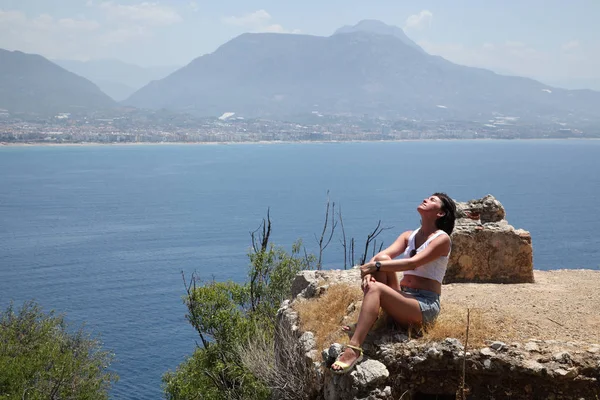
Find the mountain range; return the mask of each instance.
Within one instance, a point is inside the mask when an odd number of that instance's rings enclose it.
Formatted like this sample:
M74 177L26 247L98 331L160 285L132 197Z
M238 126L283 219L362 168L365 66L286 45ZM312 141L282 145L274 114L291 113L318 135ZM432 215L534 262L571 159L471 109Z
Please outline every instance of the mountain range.
M86 112L115 107L117 103L104 93L92 82L62 68L39 55L26 54L18 51L9 51L0 49L0 108L15 113L23 112L30 113Z
M72 60L52 60L57 64L65 69L83 77L94 83L105 93L115 100L120 101L124 100L130 96L136 91L154 80L162 79L179 68L175 66L151 67L143 67L113 59L103 59L101 60L78 61Z
M305 114L324 114L344 116L363 116L434 120L470 120L485 121L498 116L517 117L526 122L600 121L600 92L553 88L532 79L500 75L488 70L457 65L438 56L430 55L405 35L402 29L367 19L354 26L344 26L328 37L290 34L262 33L248 33L237 37L219 47L215 52L197 58L184 67L172 72L172 68L148 69L111 60L88 62L57 61L63 68L40 56L0 50L0 107L13 112L67 112L75 110L93 110L119 106L116 102L100 90L100 85L117 100L123 98L137 86L143 86L120 104L144 109L182 111L199 116L217 116L230 113L248 117L282 118Z
M316 111L337 114L369 114L374 116L437 119L485 119L497 115L507 115L533 121L551 118L581 119L598 118L597 110L600 106L600 93L586 90L575 91L553 88L531 79L499 75L487 70L457 65L438 56L429 55L407 37L401 30L376 21L364 21L353 27L344 27L329 37L265 33L244 34L219 47L214 53L202 56L162 80L152 82L132 95L124 103L138 108L183 110L206 116L232 112L246 116L273 117Z

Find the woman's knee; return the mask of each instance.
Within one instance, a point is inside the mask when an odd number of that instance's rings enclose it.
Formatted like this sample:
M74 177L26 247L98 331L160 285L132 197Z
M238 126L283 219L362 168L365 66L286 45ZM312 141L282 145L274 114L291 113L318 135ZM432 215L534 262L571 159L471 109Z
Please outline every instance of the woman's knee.
M385 254L379 254L375 256L374 260L377 261L385 261L392 260L392 259L389 255Z
M365 293L365 295L370 294L372 295L380 293L383 287L383 286L387 286L383 283L378 281L372 281L374 282L370 282Z

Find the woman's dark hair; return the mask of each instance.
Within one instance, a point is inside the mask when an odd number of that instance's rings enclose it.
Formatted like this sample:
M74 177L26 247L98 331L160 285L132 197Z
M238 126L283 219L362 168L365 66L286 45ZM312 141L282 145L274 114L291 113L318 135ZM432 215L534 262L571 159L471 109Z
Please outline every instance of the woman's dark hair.
M454 228L456 216L456 204L447 194L443 193L434 193L433 196L437 196L443 203L442 207L442 211L446 214L436 220L436 227L444 231L449 235L451 234Z

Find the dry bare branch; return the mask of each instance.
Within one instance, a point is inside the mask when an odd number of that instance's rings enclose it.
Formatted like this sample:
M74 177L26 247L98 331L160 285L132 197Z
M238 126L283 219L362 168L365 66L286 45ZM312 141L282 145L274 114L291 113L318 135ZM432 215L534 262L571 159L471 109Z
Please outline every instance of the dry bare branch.
M467 393L465 388L466 366L466 356L468 349L469 330L470 324L470 310L468 307L467 312L467 317L466 336L465 343L463 351L463 357L461 383L456 397L460 400L466 400Z
M198 333L200 337L203 347L207 349L210 343L204 336L200 327L197 323L199 317L196 312L197 308L196 300L196 296L194 294L196 290L196 284L197 278L194 273L192 275L189 284L186 281L185 277L185 273L181 270L182 277L186 291L187 296L186 301L188 302L187 307L190 314L188 320L190 323Z
M342 238L341 243L343 248L344 254L344 270L346 270L348 265L347 263L348 259L348 251L347 240L344 226L343 221L341 207L340 207L338 211L338 215L342 231Z
M319 253L317 263L317 269L321 271L322 265L322 256L325 249L327 248L331 241L334 233L337 226L337 222L335 219L335 202L332 203L330 202L329 191L327 191L327 196L326 209L324 223L322 232L320 238L316 239L319 246ZM330 231L327 238L328 226ZM330 219L330 207L331 209L331 222Z
M368 235L366 240L365 245L364 251L359 261L361 266L366 262L369 251L371 244L375 245L374 241L383 231L388 230L393 228L389 227L381 227L381 220L379 220L377 225L375 229L370 233Z

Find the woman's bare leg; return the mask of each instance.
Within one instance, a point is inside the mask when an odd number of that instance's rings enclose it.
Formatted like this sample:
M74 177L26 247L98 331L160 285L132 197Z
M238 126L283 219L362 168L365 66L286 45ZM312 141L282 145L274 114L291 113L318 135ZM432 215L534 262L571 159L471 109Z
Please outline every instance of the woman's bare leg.
M350 341L351 345L360 347L364 341L371 327L378 316L380 307L384 309L393 319L402 324L413 325L420 325L422 322L422 316L419 304L416 299L399 292L380 282L371 282L369 286L365 291L365 295L354 334ZM348 347L339 358L340 361L349 364L355 360L358 356L356 352Z
M380 271L371 275L375 280L384 284L390 287L395 290L400 290L400 286L396 272L387 272ZM385 255L379 255L375 257L375 261L381 261L392 260L391 256ZM352 328L347 325L342 326L342 330L346 332L350 332Z

